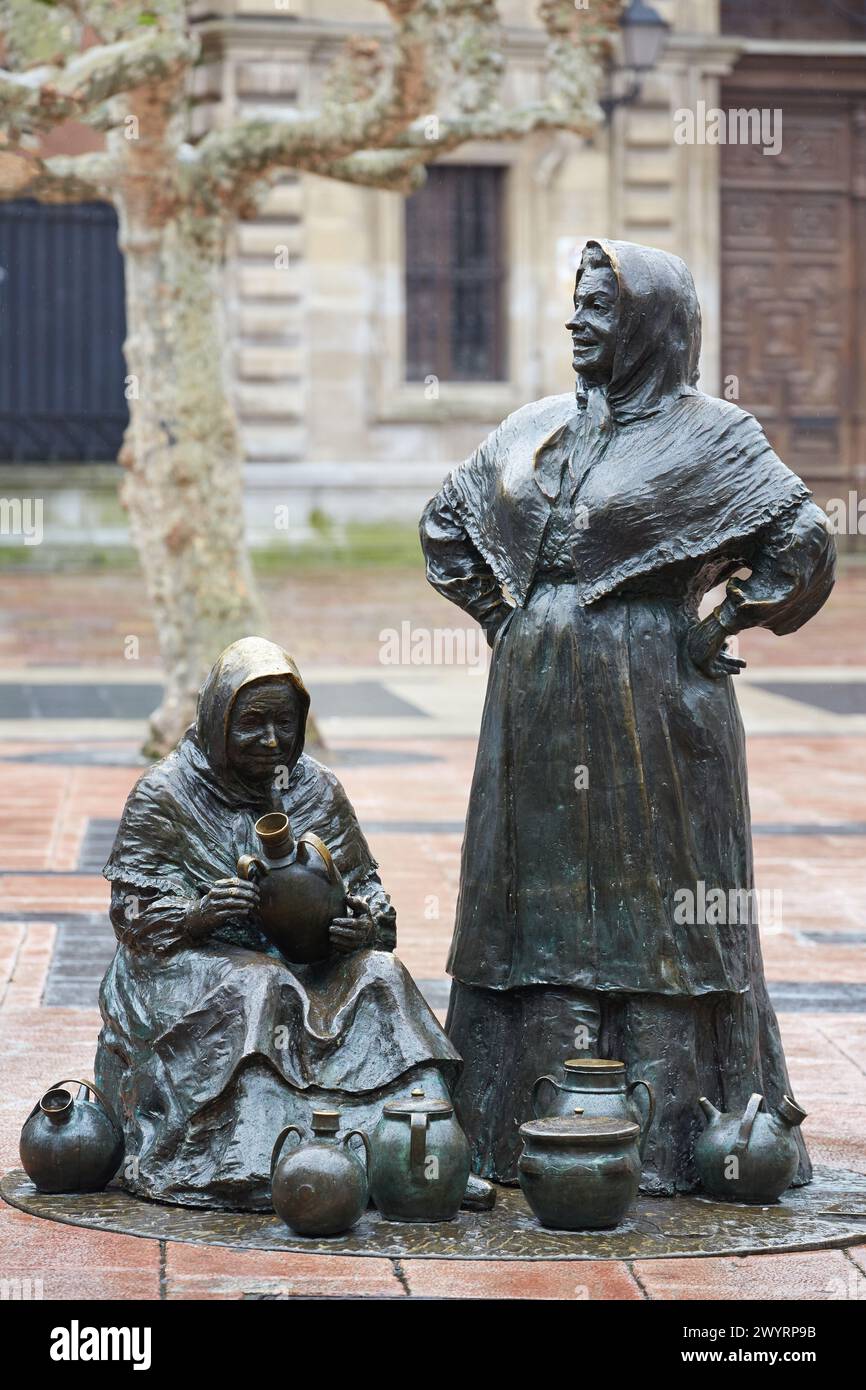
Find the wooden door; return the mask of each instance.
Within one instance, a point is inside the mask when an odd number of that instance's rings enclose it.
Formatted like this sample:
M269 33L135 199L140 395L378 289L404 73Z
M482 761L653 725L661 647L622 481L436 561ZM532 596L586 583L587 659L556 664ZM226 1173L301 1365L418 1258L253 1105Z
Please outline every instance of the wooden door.
M725 88L722 105L725 109L759 107L782 108L782 146L779 155L765 155L760 145L725 145L721 151L722 281L722 378L736 378L728 393L759 418L778 453L812 487L818 501L843 496L866 481L866 431L863 426L866 252L863 242L863 182L866 177L866 105L854 95L831 99L815 94L803 97L750 83L747 89Z

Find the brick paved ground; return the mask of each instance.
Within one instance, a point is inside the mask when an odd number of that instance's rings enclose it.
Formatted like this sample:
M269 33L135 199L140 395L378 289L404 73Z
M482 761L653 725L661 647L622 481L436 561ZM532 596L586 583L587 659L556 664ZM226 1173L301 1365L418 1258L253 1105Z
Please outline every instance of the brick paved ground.
M146 681L155 657L136 578L122 576L9 576L0 646L0 1044L5 1079L0 1102L0 1168L16 1165L19 1126L42 1087L62 1074L90 1074L98 1022L93 993L109 944L104 917L108 888L95 869L135 775L133 734L139 717L92 717L96 691L114 682ZM866 1171L866 951L863 853L866 837L866 626L863 621L866 568L854 567L846 573L831 603L808 630L782 642L764 633L746 635L740 648L751 664L741 695L747 721L758 887L783 890L784 917L763 935L767 972L776 998L796 1094L810 1114L807 1131L814 1158ZM436 1005L444 996L444 967L456 893L461 825L466 805L483 680L460 671L403 672L377 667L379 632L406 619L416 625L455 625L455 616L412 571L370 571L267 582L274 635L295 652L322 708L330 761L344 781L366 828L398 910L400 955ZM0 1277L42 1277L46 1297L238 1298L264 1294L665 1299L866 1297L866 1249L760 1257L620 1263L454 1263L252 1253L141 1240L49 1224L0 1206ZM65 715L19 718L24 681L35 681ZM123 662L123 637L141 637L141 664ZM314 598L326 609L309 622ZM71 698L65 681L85 686Z

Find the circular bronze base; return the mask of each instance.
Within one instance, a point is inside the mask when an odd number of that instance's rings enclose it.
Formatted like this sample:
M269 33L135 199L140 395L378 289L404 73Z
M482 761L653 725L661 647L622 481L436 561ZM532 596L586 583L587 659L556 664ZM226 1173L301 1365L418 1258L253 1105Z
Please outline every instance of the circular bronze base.
M690 1256L740 1255L837 1247L866 1241L866 1177L847 1170L817 1168L813 1184L786 1193L782 1202L768 1207L735 1205L693 1196L670 1198L640 1197L624 1222L614 1230L576 1233L546 1230L535 1221L519 1189L500 1188L492 1212L461 1212L454 1222L431 1225L386 1222L371 1208L351 1232L333 1238L304 1238L295 1235L273 1215L212 1211L157 1204L133 1197L114 1185L100 1194L39 1194L21 1169L12 1171L0 1182L0 1192L8 1203L32 1215L63 1223L154 1239L292 1252L407 1258L526 1260L598 1259L627 1260Z

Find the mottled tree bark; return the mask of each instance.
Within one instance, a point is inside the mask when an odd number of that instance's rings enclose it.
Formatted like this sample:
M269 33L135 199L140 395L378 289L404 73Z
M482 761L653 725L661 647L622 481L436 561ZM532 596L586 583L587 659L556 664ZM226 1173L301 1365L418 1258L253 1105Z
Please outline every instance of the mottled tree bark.
M224 223L215 216L197 217L185 210L165 226L151 226L121 202L121 246L125 256L128 332L125 349L129 374L130 420L120 459L126 471L121 491L145 577L166 676L164 699L152 718L148 751L157 754L172 746L189 722L200 683L216 654L237 637L264 631L264 622L254 590L243 535L243 466L238 430L227 387L223 299L221 289L225 241Z
M198 56L198 41L183 0L161 0L146 17L138 0L90 0L81 11L75 0L48 6L36 0L0 0L7 71L0 70L0 197L32 196L48 202L109 198L118 209L126 268L128 396L131 416L120 459L125 469L122 493L150 597L166 679L165 699L152 718L146 751L156 756L168 751L194 716L196 690L218 652L236 638L263 628L243 536L243 459L228 384L222 279L226 237L234 220L252 212L268 183L288 169L304 170L368 186L407 191L421 183L425 165L469 139L519 139L536 129L562 127L589 134L600 115L596 100L601 58L622 0L597 0L585 11L569 0L538 0L549 43L549 91L544 100L514 109L500 105L498 85L504 63L496 0L380 0L393 25L390 44L351 40L325 82L319 107L279 117L238 120L213 131L194 146L186 142L188 76ZM71 116L107 132L106 152L74 157L40 158L37 136Z

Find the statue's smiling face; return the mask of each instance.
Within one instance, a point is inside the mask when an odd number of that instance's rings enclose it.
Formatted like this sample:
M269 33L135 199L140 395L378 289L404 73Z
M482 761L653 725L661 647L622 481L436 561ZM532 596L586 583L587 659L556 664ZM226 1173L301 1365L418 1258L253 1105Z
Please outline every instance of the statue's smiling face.
M609 266L586 268L580 275L576 283L573 314L566 325L572 337L573 349L572 368L593 384L604 384L610 380L616 344L618 312L617 306L618 292L616 277Z
M300 732L300 708L296 695L287 682L260 682L245 687L235 700L230 720L227 745L229 763L239 774L259 780L272 777L277 769L289 763Z

